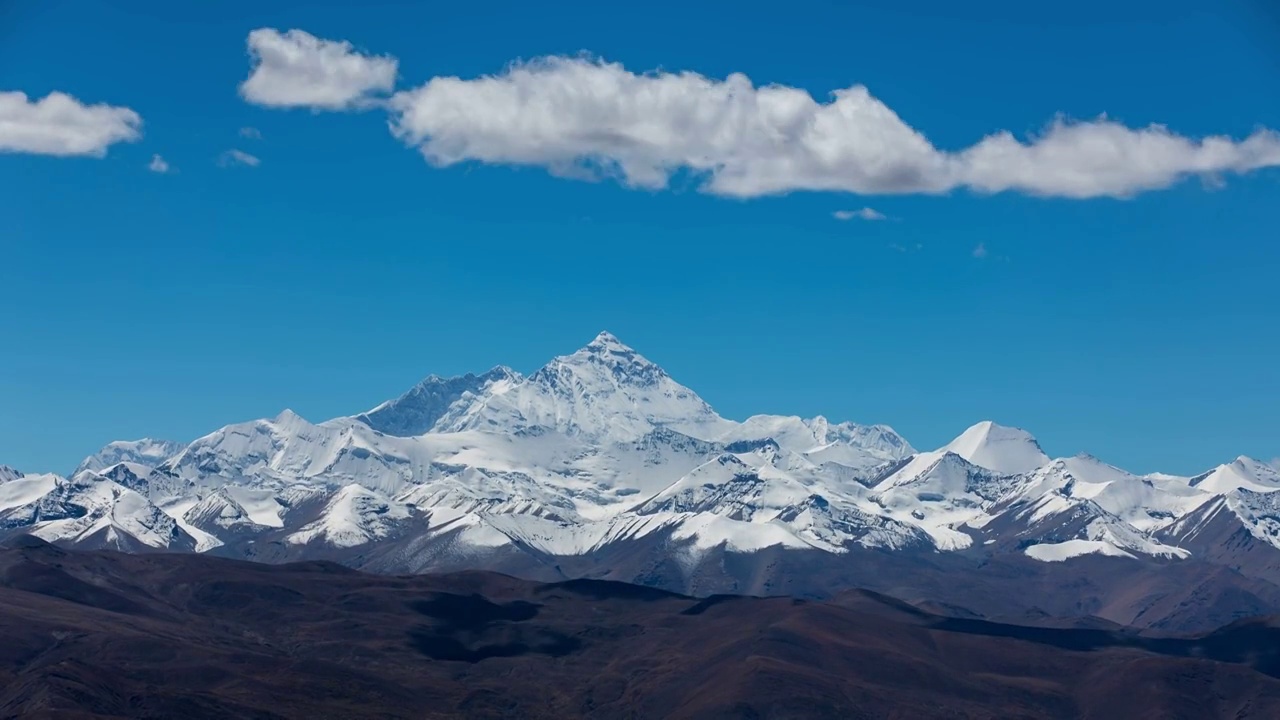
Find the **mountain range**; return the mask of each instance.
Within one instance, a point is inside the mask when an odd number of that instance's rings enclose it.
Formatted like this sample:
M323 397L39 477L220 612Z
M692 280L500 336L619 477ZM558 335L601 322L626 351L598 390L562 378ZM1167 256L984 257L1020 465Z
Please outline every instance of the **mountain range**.
M67 475L27 474L0 465L0 537L29 534L60 545L142 552L190 552L274 562L320 558L386 574L487 568L546 582L581 577L623 580L695 595L722 592L827 596L849 587L864 587L982 617L1095 616L1123 624L1170 630L1209 629L1243 616L1280 610L1280 472L1263 462L1242 456L1193 477L1131 473L1088 455L1051 459L1027 431L980 421L937 450L919 451L889 426L772 415L729 420L647 358L606 332L527 376L505 367L448 379L431 375L404 394L361 413L314 423L292 412L223 427L188 444L149 440L112 442Z

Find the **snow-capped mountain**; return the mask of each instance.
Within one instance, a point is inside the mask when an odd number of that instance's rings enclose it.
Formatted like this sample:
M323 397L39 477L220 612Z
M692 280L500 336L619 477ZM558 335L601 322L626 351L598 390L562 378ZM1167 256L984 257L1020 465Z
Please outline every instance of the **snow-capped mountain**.
M1012 488L1017 479L977 465L945 449L917 454L874 485L875 500L884 513L903 522L917 525L928 534L939 550L956 550L972 545L972 536L965 526L982 518L987 510Z
M114 441L84 459L70 475L75 476L84 471L100 471L123 462L127 462L150 467L154 467L182 450L186 445L174 441L145 438L140 440L130 441Z
M1242 489L1262 493L1269 493L1280 489L1280 471L1270 465L1241 455L1232 463L1221 465L1206 473L1191 479L1188 484L1202 490L1219 494L1225 494Z
M287 541L296 544L319 542L338 547L354 547L386 537L394 531L396 523L411 518L413 506L406 503L393 500L378 492L355 484L342 487L327 500L318 517L287 536Z
M558 357L526 379L513 374L495 383L474 399L454 404L432 428L443 433L471 430L499 430L504 432L555 431L594 444L609 441L634 441L662 427L694 437L709 439L729 430L732 424L719 417L696 393L674 381L665 371L605 331L582 349L570 355Z
M468 374L451 378L443 378L432 374L398 398L385 402L370 410L357 415L356 419L385 434L399 436L416 436L431 432L451 407L466 396L475 397L490 391L496 383L515 383L521 380L520 375L505 367L497 367L481 375Z
M807 419L791 416L755 415L740 424L730 423L716 439L730 448L745 447L767 440L818 465L829 463L860 471L865 471L916 453L907 441L886 425L867 426L849 422L831 423L823 416Z
M1183 485L1171 485L1160 489L1152 479L1137 477L1086 454L1052 461L1020 477L1019 484L1000 498L974 526L981 527L984 537L992 543L1014 544L1036 559L1057 560L1092 553L1116 556L1186 557L1189 553L1177 547L1165 545L1151 538L1151 533L1205 502L1204 494Z
M1011 475L1030 472L1050 461L1041 449L1036 439L1024 430L1001 426L988 420L973 425L943 448L977 465L1002 474Z
M71 480L50 474L30 475L14 478L0 484L0 530L21 530L46 540L64 542L81 546L137 551L149 549L196 550L196 542L173 518L147 499L144 487L128 487L110 477L137 479L131 470L120 465L109 469L105 475L83 470Z
M888 426L760 414L740 422L723 418L697 394L611 334L602 333L587 345L525 376L506 367L454 378L429 377L399 397L352 416L315 423L291 412L223 427L186 445L150 440L113 443L87 458L69 479L0 468L0 534L29 533L64 543L209 552L269 559L324 556L388 570L417 571L440 567L553 567L613 556L641 568L675 567L688 574L718 554L744 555L796 551L834 558L868 550L901 553L999 555L1054 562L1092 554L1172 562L1191 559L1280 570L1280 473L1263 463L1243 457L1191 479L1167 475L1137 476L1088 456L1050 459L1029 432L988 422L977 423L937 450L919 452Z

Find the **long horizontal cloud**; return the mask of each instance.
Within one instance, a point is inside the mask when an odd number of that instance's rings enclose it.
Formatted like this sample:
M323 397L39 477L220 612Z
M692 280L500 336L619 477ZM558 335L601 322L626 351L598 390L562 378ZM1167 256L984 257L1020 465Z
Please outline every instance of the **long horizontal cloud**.
M255 104L277 108L305 107L317 110L342 110L367 106L375 96L388 92L394 87L398 62L395 58L364 55L357 52L349 42L320 39L304 31L295 29L282 33L269 27L250 31L247 41L252 67L251 74L240 86L241 97Z
M960 169L957 184L988 192L1016 190L1038 195L1083 198L1099 196L1125 197L1140 192L1165 188L1190 175L1212 177L1227 173L1243 174L1260 168L1280 166L1280 133L1262 128L1240 142L1222 135L1195 140L1177 134L1158 124L1135 130L1105 118L1089 122L1072 123L1061 119L1054 121L1045 134L1026 144L1006 132L991 135L954 158Z
M1192 140L1157 125L1135 130L1105 118L1084 122L1054 121L1043 135L1025 142L1001 131L960 152L942 152L860 84L834 92L829 102L818 102L804 90L776 85L756 87L741 73L719 81L694 73L634 74L620 65L583 58L552 57L512 66L500 75L469 79L442 76L392 97L393 131L437 166L469 161L582 169L617 176L629 186L663 189L675 171L687 169L706 174L705 190L720 195L749 197L801 190L844 191L861 194L940 193L963 187L985 192L1012 190L1038 195L1078 198L1128 195L1169 186L1192 174L1240 173L1280 164L1280 134L1262 129L1240 142L1224 136Z
M65 93L53 92L41 99L33 101L24 92L0 92L0 151L58 156L103 156L114 143L137 141L141 136L142 118L132 109L104 104L88 105Z
M743 198L807 190L869 194L943 193L962 188L991 193L1009 191L1070 198L1123 197L1167 187L1193 175L1213 177L1280 165L1280 134L1262 128L1243 140L1227 137L1187 138L1158 125L1134 129L1104 117L1088 121L1053 120L1041 135L1021 140L1006 132L995 133L958 152L940 150L860 84L834 91L826 102L815 100L806 90L778 85L756 86L742 73L719 80L691 72L634 73L619 65L590 57L550 57L511 65L500 74L475 78L437 77L416 88L395 93L387 102L392 132L438 167L467 162L540 166L565 177L613 177L629 187L665 189L674 173L690 171L703 177L704 192ZM359 54L348 43L320 40L300 31L256 30L248 41L261 62L241 89L247 98L261 104L340 110L393 86L396 60ZM334 67L348 68L336 82Z

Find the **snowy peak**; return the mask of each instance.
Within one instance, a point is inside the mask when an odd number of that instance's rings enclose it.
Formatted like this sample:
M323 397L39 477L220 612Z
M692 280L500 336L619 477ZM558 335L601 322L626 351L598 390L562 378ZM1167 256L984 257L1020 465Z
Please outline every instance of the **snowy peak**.
M730 501L725 496L727 487L735 483L740 486L736 494L740 495L749 486L758 487L760 480L754 469L734 455L725 453L703 464L637 508L637 513L650 514L663 511L678 512L695 512L714 511L717 507L729 505ZM732 500L741 500L735 496Z
M90 481L96 477L105 479L145 495L149 493L148 479L153 469L139 463L127 462L121 462L96 472L88 471L77 474L74 479L78 482Z
M635 350L623 343L614 335L607 331L601 331L594 339L583 348L583 350L599 354L626 356L631 355L636 355Z
M832 423L822 416L806 420L797 416L755 415L740 423L721 421L721 434L714 439L734 453L770 444L794 456L796 462L811 464L816 467L825 467L845 478L862 476L876 468L912 455L914 451L906 441L889 427L881 425L866 426L848 422Z
M891 428L885 425L861 425L851 422L833 423L821 415L807 420L796 416L756 415L732 427L722 439L732 441L772 439L787 450L804 454L818 454L838 444L863 450L882 461L888 459L901 459L916 453L910 444Z
M920 453L890 468L888 474L872 486L875 502L889 517L917 526L929 535L938 549L951 550L969 547L973 539L960 526L979 517L982 512L1011 488L1014 478L985 469L952 452L942 450Z
M312 425L311 423L291 409L286 408L269 422L282 432L287 433L293 433Z
M572 354L555 358L528 378L513 382L497 383L472 400L456 402L434 428L438 432L473 430L522 434L555 431L588 442L632 442L663 426L699 439L711 439L725 423L695 392L675 382L665 371L607 333L602 333L585 347Z
M868 425L860 425L852 422L830 423L823 416L818 416L809 422L815 427L821 427L825 432L825 438L828 443L842 442L878 452L893 458L904 458L915 453L915 449L898 433L892 428L884 424Z
M231 497L226 488L224 488L207 496L189 508L182 516L185 521L198 528L217 535L219 530L226 530L238 527L247 527L256 525L248 511Z
M1082 453L1072 457L1059 459L1052 462L1052 466L1068 477L1088 483L1096 484L1138 480L1132 474L1122 469L1106 463L1094 456Z
M1019 474L1031 472L1049 462L1049 458L1043 451L1034 437L1022 429L1003 426L990 421L983 421L972 426L948 444L941 450L954 453L974 464L995 472L1005 474Z
M1025 476L975 527L981 527L990 541L1025 547L1027 556L1044 561L1057 561L1080 555L1099 553L1116 556L1186 557L1186 552L1154 540L1152 534L1204 502L1203 494L1191 488L1161 490L1150 479L1140 478L1086 454L1055 460Z
M341 487L329 499L318 518L287 537L287 543L302 545L315 541L321 541L335 547L352 547L386 537L394 530L397 523L411 517L409 505L393 501L382 494L359 485L352 485Z
M1270 465L1246 456L1241 456L1231 463L1222 465L1206 473L1191 479L1189 484L1200 489L1217 494L1224 494L1242 489L1257 492L1269 492L1280 490L1280 472Z
M24 477L23 473L7 465L0 465L0 483L7 482Z
M565 375L563 370L566 366L574 368L574 376L582 377L603 372L611 376L615 385L632 385L642 387L652 387L668 377L664 370L607 332L602 332L583 348L570 355L557 357L535 374L533 381L548 380Z
M184 444L172 441L144 438L139 440L111 442L96 452L84 459L71 475L73 477L86 470L97 472L123 462L130 462L150 468L157 467L166 460L182 451Z
M0 485L0 529L31 534L50 542L60 542L95 548L103 547L129 551L145 549L195 550L195 541L158 507L148 501L143 494L91 472L82 472L76 479L68 480L55 475L26 476Z
M406 437L418 436L432 431L456 403L472 401L500 383L518 382L521 378L519 374L507 367L499 366L479 375L470 373L450 378L443 378L433 374L420 382L403 395L356 416L355 419L385 434Z
M877 483L874 489L886 496L894 490L908 489L914 494L906 495L914 501L935 502L949 501L966 497L975 503L995 501L1013 485L1011 476L997 474L968 460L956 453L947 451L935 451L917 454L891 474Z

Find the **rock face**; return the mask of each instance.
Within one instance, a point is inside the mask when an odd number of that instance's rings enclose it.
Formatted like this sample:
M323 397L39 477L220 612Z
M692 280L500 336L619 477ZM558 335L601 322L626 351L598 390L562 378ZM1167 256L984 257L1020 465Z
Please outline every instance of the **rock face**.
M904 587L928 587L932 570L912 581L914 569L965 564L1017 567L1023 575L1074 574L1088 556L1182 579L1190 568L1222 568L1196 598L1237 597L1237 606L1216 604L1213 617L1265 608L1280 577L1280 474L1266 464L1243 457L1194 478L1135 475L1088 456L1049 459L1027 431L981 421L938 450L919 452L888 426L760 414L739 422L721 417L697 394L608 332L526 376L504 367L454 378L429 377L401 396L360 414L314 423L287 410L272 418L229 425L185 445L153 440L113 443L88 458L69 479L0 469L0 535L32 534L61 544L195 551L272 561L323 557L391 573L483 567L538 578L600 574L686 592L767 591L772 587L825 596L861 576L849 567L869 554L893 558L893 574ZM1161 599L1139 598L1106 611L1123 620L1133 607L1164 608ZM1163 623L1155 610L1139 623Z

